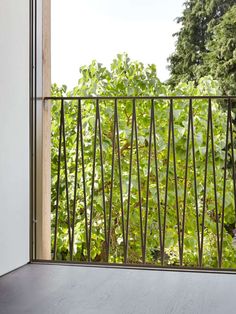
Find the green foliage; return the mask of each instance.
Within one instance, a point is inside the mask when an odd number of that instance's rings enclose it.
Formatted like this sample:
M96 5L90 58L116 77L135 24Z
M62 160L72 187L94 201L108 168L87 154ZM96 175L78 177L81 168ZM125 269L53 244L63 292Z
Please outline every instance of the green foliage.
M193 81L198 82L201 77L208 75L210 70L214 78L222 78L214 72L215 68L211 61L209 62L208 52L219 54L222 47L219 45L214 45L211 43L212 37L216 38L217 26L226 12L235 4L235 0L212 0L208 1L196 0L189 0L185 2L185 8L181 17L177 19L177 23L181 23L181 28L179 32L173 35L178 37L175 51L169 58L170 63L169 67L171 74L171 78L169 82L174 86L179 82L184 81ZM235 23L235 18L230 22ZM224 80L222 80L222 85L224 85ZM212 50L217 49L217 52ZM225 75L229 75L227 72Z
M155 64L149 65L145 68L143 64L139 62L131 61L127 54L118 54L116 59L113 60L110 71L101 64L94 61L88 66L81 67L81 77L78 82L78 86L74 88L73 95L84 96L90 95L93 96L97 95L106 96L138 96L166 94L165 88L157 77L156 68Z
M212 39L208 42L209 52L205 57L204 62L208 65L210 73L221 83L221 87L224 93L228 95L236 95L236 35L236 4L229 11L225 13L218 25L214 27Z
M148 191L147 186L151 103L150 101L137 100L136 106L137 126L137 143L134 137L131 188L128 263L141 263L141 243L140 220L144 226L146 205L148 209L147 230L147 263L160 264L160 250L156 177L156 167L154 149L154 136L157 144L158 177L159 181L161 226L163 227L165 200L169 111L169 102L163 100L155 101L154 115L157 132L152 132L150 171L150 181ZM162 84L157 77L155 65L145 67L142 63L131 61L126 54L116 56L109 70L94 60L89 66L81 67L81 77L73 91L67 93L65 85L61 88L54 84L52 88L52 96L102 96L199 95L215 95L219 93L219 84L210 77L202 78L197 87L192 83L179 83L173 92L169 87ZM192 147L190 142L187 188L186 216L183 263L188 266L196 266L198 262L196 220L202 221L206 148L206 137L208 110L208 103L203 100L195 100L193 104L194 134L195 144L199 216L196 215ZM122 204L124 209L126 223L128 204L128 191L133 103L129 100L119 100L118 105L120 149L121 157L123 201L121 205L117 149L117 141L115 145L114 183L112 201L110 261L119 263L124 261L124 241L122 231ZM204 233L204 266L217 267L216 216L216 204L221 218L223 187L224 150L226 135L226 114L218 103L212 101L212 119L214 127L214 144L217 190L218 197L216 203L214 195L212 149L209 145L205 226ZM74 260L82 261L87 259L83 183L86 186L86 202L89 216L91 208L91 190L92 186L96 104L93 100L82 101L82 115L84 159L86 180L83 182L81 149L78 155L78 180L77 184L74 255ZM178 203L180 215L180 227L182 228L182 217L184 205L184 186L188 122L189 102L183 99L174 101L173 107L178 189ZM99 140L97 135L97 144L94 189L94 199L91 248L91 257L93 261L106 261L102 185ZM111 173L114 118L114 101L100 101L100 113L102 129L104 184L106 215L105 220L108 225L111 191ZM171 148L167 202L165 250L165 264L178 265L179 259L173 152ZM73 211L76 145L76 133L78 101L65 101L65 126L69 190L69 206L71 216ZM226 207L224 224L223 267L236 267L235 249L232 244L232 229L234 225L234 201L231 170L227 171ZM68 248L68 226L67 222L64 154L62 151L59 214L58 243L57 259L69 259ZM60 114L60 102L54 101L52 108L52 245L54 240L58 154ZM139 197L139 180L137 168L136 145L138 146L141 195L141 203ZM140 202L142 211L140 219L139 206Z

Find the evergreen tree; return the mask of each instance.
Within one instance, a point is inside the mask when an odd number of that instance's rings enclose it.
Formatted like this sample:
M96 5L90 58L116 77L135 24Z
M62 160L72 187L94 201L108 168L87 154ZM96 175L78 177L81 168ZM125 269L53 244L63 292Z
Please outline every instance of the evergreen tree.
M210 51L204 58L204 63L208 65L209 73L216 79L220 82L221 87L224 94L232 95L236 95L236 4L227 12L225 14L220 22L213 29L213 33L212 38L209 42L208 47Z
M177 23L181 23L181 30L177 33L173 35L177 37L176 50L169 58L169 67L171 74L170 84L175 85L181 81L187 81L192 80L197 82L199 78L209 73L208 65L204 63L205 55L209 52L208 45L209 41L211 41L214 31L214 29L224 14L235 4L235 0L189 0L185 2L185 8L181 17L177 18Z

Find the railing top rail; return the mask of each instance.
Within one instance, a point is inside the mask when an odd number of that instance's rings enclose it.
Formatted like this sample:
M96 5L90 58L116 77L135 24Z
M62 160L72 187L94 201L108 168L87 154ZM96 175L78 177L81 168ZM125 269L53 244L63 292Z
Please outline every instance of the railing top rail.
M135 99L146 100L161 100L182 99L220 99L225 100L236 99L236 96L228 96L224 95L226 96L81 96L61 97L63 96L57 97L53 96L49 97L44 97L44 101L51 100L97 100L95 99L104 100L131 100Z

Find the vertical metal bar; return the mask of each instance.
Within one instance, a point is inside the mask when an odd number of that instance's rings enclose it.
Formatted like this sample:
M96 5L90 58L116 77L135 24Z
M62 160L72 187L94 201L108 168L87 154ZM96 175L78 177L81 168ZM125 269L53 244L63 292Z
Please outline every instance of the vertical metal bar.
M73 260L74 242L74 233L75 225L76 207L77 190L78 168L78 160L79 142L79 131L80 125L79 127L80 122L79 111L79 102L78 104L77 120L76 139L76 149L75 166L75 170L74 189L74 193L73 208L72 227L72 250L70 253L70 259Z
M136 114L136 106L135 97L133 100L133 105L135 117L134 122L135 137L136 155L137 172L138 182L138 189L139 205L140 223L140 234L141 240L142 256L142 260L144 264L144 257L145 253L144 250L143 231L143 224L142 219L143 221L142 214L142 202L141 191L140 172L139 154L138 139L137 121Z
M189 105L188 123L187 138L186 157L185 170L184 189L184 196L182 222L182 233L181 248L180 263L181 267L183 263L184 243L185 225L186 208L187 194L187 190L188 172L189 154L190 135L190 131L191 119L192 112L190 107Z
M192 99L190 99L189 108L190 114L191 128L191 132L192 150L193 165L194 175L194 185L195 203L196 221L197 234L198 246L198 267L200 264L200 256L201 254L200 249L201 245L200 241L200 237L199 218L198 197L197 182L196 161L195 150L194 131L193 113L192 104Z
M212 106L211 99L209 99L210 113L210 120L211 138L211 143L212 157L213 175L214 193L215 203L216 221L216 232L217 244L218 262L218 266L221 267L220 254L220 247L219 232L219 228L218 221L219 217L218 212L217 190L216 178L215 163L214 141L214 134L212 116Z
M144 258L143 262L145 263L146 259L146 250L147 236L148 214L149 196L149 189L150 173L151 155L152 138L153 120L154 119L153 114L153 102L151 105L151 115L150 119L149 138L149 145L148 162L148 166L147 181L146 200L145 218L144 235L144 247L143 251Z
M98 113L97 117L98 119L98 123L99 139L100 157L101 176L102 186L102 192L103 206L104 224L104 234L106 249L106 254L108 254L108 250L107 233L107 229L106 224L107 226L106 219L107 221L106 214L106 207L105 194L104 173L103 156L103 152L102 137L101 122L100 113L99 100L97 97L96 104L96 105ZM108 260L108 255L107 258Z
M63 105L63 101L61 101L60 119L59 134L59 140L58 157L58 161L57 178L57 182L56 201L56 208L55 219L54 238L54 245L53 260L56 260L57 248L57 241L58 223L58 219L59 203L60 185L60 177L61 159L62 133L62 116L63 112L62 111Z
M182 253L181 244L180 223L179 213L178 194L178 181L177 176L176 157L175 139L174 130L174 124L173 105L173 101L171 98L170 105L171 116L172 134L172 140L173 154L174 172L175 191L176 205L177 226L178 234L178 239L179 253L179 257L180 263L182 266L182 256L181 251Z
M127 210L126 229L126 238L125 251L124 262L127 263L128 255L128 241L129 235L128 237L129 231L129 226L130 208L131 189L132 171L132 166L133 148L133 142L134 130L135 112L135 104L133 101L132 123L131 136L131 143L130 154L129 173L128 193L128 199Z
M121 161L120 148L119 129L119 121L117 104L118 102L116 98L115 100L115 111L117 123L116 123L117 141L117 153L118 161L119 179L120 197L121 206L122 224L123 243L124 249L124 255L125 257L126 247L126 239L125 230L124 211L123 197L122 178Z
M229 119L230 125L230 137L231 145L232 163L232 168L233 172L232 176L233 178L234 196L235 215L235 220L236 218L236 182L235 165L234 148L233 128L232 125L232 115L231 117L232 107L231 98L229 98L229 102L228 106L230 111ZM236 220L235 221L236 223Z
M64 100L62 100L62 125L63 143L64 157L65 177L66 195L66 201L67 219L68 228L69 246L69 251L71 255L72 249L71 228L70 209L69 195L68 178L67 158L66 144L65 127L65 121L64 104Z
M205 166L204 185L203 205L202 220L201 240L200 253L200 257L199 259L200 265L201 268L202 266L203 253L204 237L205 221L206 203L206 198L207 192L206 194L207 184L207 178L208 164L208 160L209 142L209 131L210 127L211 111L211 104L209 101L208 106L208 114L207 127L206 146L206 151Z
M93 210L94 191L95 172L96 154L96 149L97 133L97 129L98 111L98 107L96 102L96 111L95 126L94 141L93 160L92 178L91 195L91 204L90 211L89 228L89 232L88 251L88 260L90 263L91 259L90 253L91 249L91 244L92 228Z
M223 192L222 203L221 222L220 236L219 261L219 267L223 266L222 265L222 258L223 244L224 226L225 205L226 183L227 165L228 152L229 140L229 127L230 117L231 113L229 104L228 102L227 116L227 120L226 137L225 156L224 169L224 173Z
M114 172L115 154L115 134L117 121L116 110L115 105L114 108L114 123L113 127L112 144L112 157L111 176L111 180L110 197L109 208L108 227L108 232L107 251L107 262L109 262L110 247L111 229L112 211L112 206L113 190Z
M84 157L84 148L83 135L82 122L81 103L81 99L79 99L78 104L79 117L80 135L81 153L82 170L83 184L83 188L84 206L85 224L85 231L86 241L87 257L89 261L90 259L89 238L88 227L88 220L87 205L86 186L85 168Z
M157 204L158 218L159 232L160 250L162 258L161 259L163 265L163 253L162 255L163 249L162 234L161 215L160 197L159 188L159 178L158 163L157 152L156 135L155 116L154 105L154 101L152 98L152 107L153 125L153 137L154 149L155 167L156 186L157 198Z
M165 251L164 253L165 247L165 241L166 223L167 207L168 195L168 191L169 173L170 153L171 139L171 121L172 117L171 110L171 104L170 102L169 119L168 138L167 158L166 177L165 193L164 206L164 212L163 231L163 238L162 242L161 261L161 265L165 264L164 263L164 257Z

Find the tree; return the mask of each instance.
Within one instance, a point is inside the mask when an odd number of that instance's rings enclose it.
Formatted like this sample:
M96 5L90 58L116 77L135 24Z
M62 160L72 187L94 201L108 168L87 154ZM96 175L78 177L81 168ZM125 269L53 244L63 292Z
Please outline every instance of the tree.
M224 14L235 4L235 0L213 0L209 1L203 0L189 0L185 2L185 8L182 16L177 19L177 23L181 24L181 30L177 33L173 35L177 37L177 42L175 51L169 58L169 67L171 74L170 84L174 86L181 81L193 81L197 82L200 78L208 74L209 68L208 64L205 61L205 56L209 51L208 43L212 38L214 32L214 28L219 22Z
M130 215L128 237L129 241L128 254L128 263L142 263L142 235L140 224L147 222L147 231L146 262L160 265L161 245L158 232L164 223L164 212L166 207L165 264L174 265L179 264L178 223L181 232L183 224L184 196L186 192L186 213L183 264L189 266L196 266L198 262L197 218L201 226L204 200L204 180L206 155L208 104L204 99L193 101L193 111L198 200L199 213L196 212L192 143L190 141L187 188L185 191L185 168L187 148L189 104L188 100L174 100L173 110L177 177L175 179L173 147L172 140L169 163L168 194L166 194L170 103L164 100L155 100L153 112L151 101L137 100L135 107L132 100L119 100L117 106L121 161L121 185L117 153L118 145L115 141L114 177L112 181L111 177L113 154L115 110L114 100L101 100L99 103L103 160L100 159L99 133L97 133L97 149L95 155L95 166L93 161L97 110L96 101L92 100L81 101L81 120L83 128L83 141L85 174L86 180L83 179L81 148L78 152L78 177L76 189L77 193L74 200L74 189L76 162L76 153L78 101L64 101L65 117L65 136L67 151L67 170L69 196L67 200L64 160L65 160L63 149L61 157L59 219L57 250L57 259L69 259L68 246L68 217L67 204L72 218L74 201L76 205L75 225L74 260L84 261L87 257L85 223L91 212L91 207L93 202L93 216L91 234L91 260L106 262L106 245L105 221L108 227L110 203L112 204L111 213L110 262L124 262L124 239L122 227L122 204L126 224L128 209ZM130 60L124 53L116 58L109 69L94 61L88 66L83 66L78 84L72 91L67 92L65 87L52 86L52 96L127 96L178 95L219 95L219 84L210 77L201 78L197 87L191 82L178 84L174 91L159 81L154 64L146 66L139 62ZM214 152L218 200L216 201L213 180L212 146L209 144L208 159L207 189L204 237L204 266L217 267L217 250L216 225L222 225L216 214L216 203L219 211L218 215L222 218L222 200L224 171L226 127L227 115L216 101L212 101L212 117L214 137ZM232 176L232 169L227 169L227 183L225 209L225 215L223 225L224 236L223 247L223 267L235 267L236 263L235 249L232 244L232 236L230 226L234 224L234 200ZM60 127L60 101L54 101L52 108L52 247L53 249L57 198L58 168L58 154ZM131 137L134 113L136 107L136 127L137 133L133 140L132 171L130 178ZM156 129L150 141L150 133L151 113L154 118ZM158 207L157 196L156 166L158 168L160 208ZM177 217L175 186L176 182L178 187L179 221ZM89 213L86 217L84 201L84 183L86 192L86 202ZM148 176L148 158L150 152L150 170ZM154 151L154 138L156 142L157 157ZM120 190L121 186L123 191L123 200L121 201ZM137 150L139 154L139 167L137 167ZM112 203L111 201L111 183L113 183ZM101 164L104 172L103 181L101 174ZM106 206L106 214L102 211ZM145 215L147 207L149 215Z
M236 5L226 12L220 21L219 24L214 27L212 37L208 44L209 53L206 54L204 58L204 63L208 65L209 73L216 79L220 82L221 88L224 94L231 95L236 95Z

